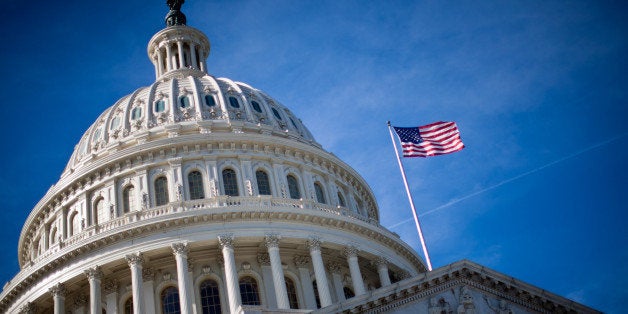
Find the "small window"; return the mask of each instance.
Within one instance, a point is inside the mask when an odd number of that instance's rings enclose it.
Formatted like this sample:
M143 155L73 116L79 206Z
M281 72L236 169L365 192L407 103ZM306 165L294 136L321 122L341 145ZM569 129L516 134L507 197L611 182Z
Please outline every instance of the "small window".
M295 284L293 280L287 277L285 277L285 281L287 293L288 294L289 304L291 309L298 309L299 307L297 295L296 288Z
M268 175L265 171L261 170L257 170L256 173L256 179L258 187L258 191L259 195L271 195L271 192L269 179Z
M256 280L251 277L247 276L239 280L239 284L242 303L242 305L261 305L260 301L259 294L258 286Z
M116 116L112 121L110 129L111 128L112 130L117 128L119 125L120 121L120 117L118 116Z
M181 313L178 288L171 286L166 288L161 292L161 296L162 312L164 314L177 314Z
M301 197L298 185L298 182L296 178L292 175L288 175L287 178L288 187L290 196L290 198L295 199L300 199Z
M315 182L314 185L317 201L318 202L324 204L326 203L325 196L321 185L319 182Z
M165 111L165 105L166 105L164 100L159 100L154 103L154 111L158 113L161 112Z
M201 301L202 311L203 314L221 314L221 303L218 284L214 280L206 280L201 283L199 288Z
M216 103L214 98L213 95L209 94L205 95L205 104L210 107L212 107L216 106Z
M289 118L291 122L291 123L294 127L294 128L298 130L299 129L295 122L292 118Z
M134 191L134 186L130 185L123 190L123 211L124 213L128 213L134 211L135 204L134 197L135 192Z
M238 184L236 174L234 170L230 169L226 169L222 171L223 183L224 191L226 195L233 196L239 196Z
M133 120L137 120L141 118L142 116L142 111L141 107L136 107L132 110L131 119Z
M353 290L348 287L343 287L343 291L344 293L345 299L349 299L354 297L355 295L353 291Z
M94 225L95 224L104 223L107 219L108 217L104 199L103 198L99 198L94 204L94 208L95 216L93 220Z
M188 185L190 194L190 198L191 200L202 199L204 198L204 192L201 173L198 171L193 171L188 174Z
M240 106L239 102L236 97L230 96L229 98L229 102L231 106L231 107L236 108L240 108Z
M279 113L275 108L272 108L272 111L274 115L278 120L282 120L282 118Z
M130 297L125 301L124 306L124 314L133 314L134 310L133 309L133 301L132 297Z
M185 96L180 96L179 99L180 107L183 108L188 108L192 105L190 105L190 101L189 97Z
M252 104L253 109L259 113L262 113L262 111L261 107L259 103L255 101L251 101L251 106Z
M101 136L102 130L103 129L99 128L95 131L94 136L94 141L96 141L100 140Z
M169 201L168 189L168 185L167 178L162 176L162 177L157 178L154 183L155 193L155 205L158 206L164 205L168 203Z
M339 192L337 193L339 204L339 206L344 207L346 207L345 199L344 199L343 195Z

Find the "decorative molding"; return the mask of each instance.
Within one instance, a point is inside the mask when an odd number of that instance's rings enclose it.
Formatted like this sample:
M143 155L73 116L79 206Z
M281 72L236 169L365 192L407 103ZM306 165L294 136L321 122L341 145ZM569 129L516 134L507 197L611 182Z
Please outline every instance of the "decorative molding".
M344 247L343 252L344 256L348 258L357 257L358 255L358 251L359 251L357 247L353 245L349 245Z
M218 236L218 240L221 247L221 249L227 248L232 249L234 248L234 235L232 234L223 234Z
M172 250L174 255L182 255L187 257L187 255L189 251L188 245L189 244L180 242L181 243L172 243L171 246Z
M67 291L64 284L62 283L58 283L49 288L49 292L54 296L52 297L65 297L67 293Z
M103 274L101 270L100 266L96 266L85 270L84 273L88 278L90 281L95 280L99 280L102 278Z
M266 266L270 265L270 258L268 253L259 253L257 256L257 260L261 267L262 266Z
M129 254L125 256L125 258L130 267L136 266L140 266L142 265L144 261L143 254L140 252L137 253Z
M326 262L327 267L330 272L335 273L340 273L340 270L341 266L338 262L334 261L330 261Z
M310 258L309 256L301 255L296 255L293 257L293 261L296 267L301 268L302 268L306 266L310 263Z
M149 267L142 269L142 281L146 282L148 281L152 281L154 280L155 272L153 268Z
M267 234L265 237L265 244L267 248L277 248L279 247L280 237L278 234Z
M117 292L119 285L119 284L116 280L112 279L105 281L103 285L103 291L105 295L106 295Z
M321 242L320 238L315 236L311 236L306 243L310 251L320 251L321 249Z

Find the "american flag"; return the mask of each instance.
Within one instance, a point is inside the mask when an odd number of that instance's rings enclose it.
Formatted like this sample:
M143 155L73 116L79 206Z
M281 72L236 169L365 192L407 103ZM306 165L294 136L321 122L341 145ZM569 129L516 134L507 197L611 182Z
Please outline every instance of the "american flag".
M418 127L394 127L395 130L402 144L403 150L403 157L425 157L441 155L455 152L463 149L464 145L461 140L457 126L455 122L443 122L441 121Z

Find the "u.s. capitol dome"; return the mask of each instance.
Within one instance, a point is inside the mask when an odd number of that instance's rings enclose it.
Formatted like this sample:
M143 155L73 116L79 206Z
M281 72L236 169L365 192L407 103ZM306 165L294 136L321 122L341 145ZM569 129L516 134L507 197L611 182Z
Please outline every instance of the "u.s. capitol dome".
M213 76L207 72L206 60L210 52L210 42L202 32L187 25L180 6L183 1L168 1L171 9L166 18L167 27L153 36L148 45L148 55L155 68L156 82L131 92L104 111L82 136L60 178L33 209L23 227L18 244L19 274L4 286L0 299L0 311L10 313L213 313L369 312L413 312L437 308L488 309L506 304L507 308L534 312L540 309L589 309L464 260L429 273L415 250L379 223L379 211L373 193L361 175L319 145L303 123L288 108L259 89L240 82Z

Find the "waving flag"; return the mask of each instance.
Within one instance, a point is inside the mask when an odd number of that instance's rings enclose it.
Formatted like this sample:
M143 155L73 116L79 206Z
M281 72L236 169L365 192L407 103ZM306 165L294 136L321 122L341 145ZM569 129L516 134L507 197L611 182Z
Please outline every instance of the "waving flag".
M455 152L463 149L464 145L461 140L457 126L455 122L443 122L441 121L422 126L409 128L403 127L393 127L399 138L402 144L403 152L403 157L424 157L441 155Z

